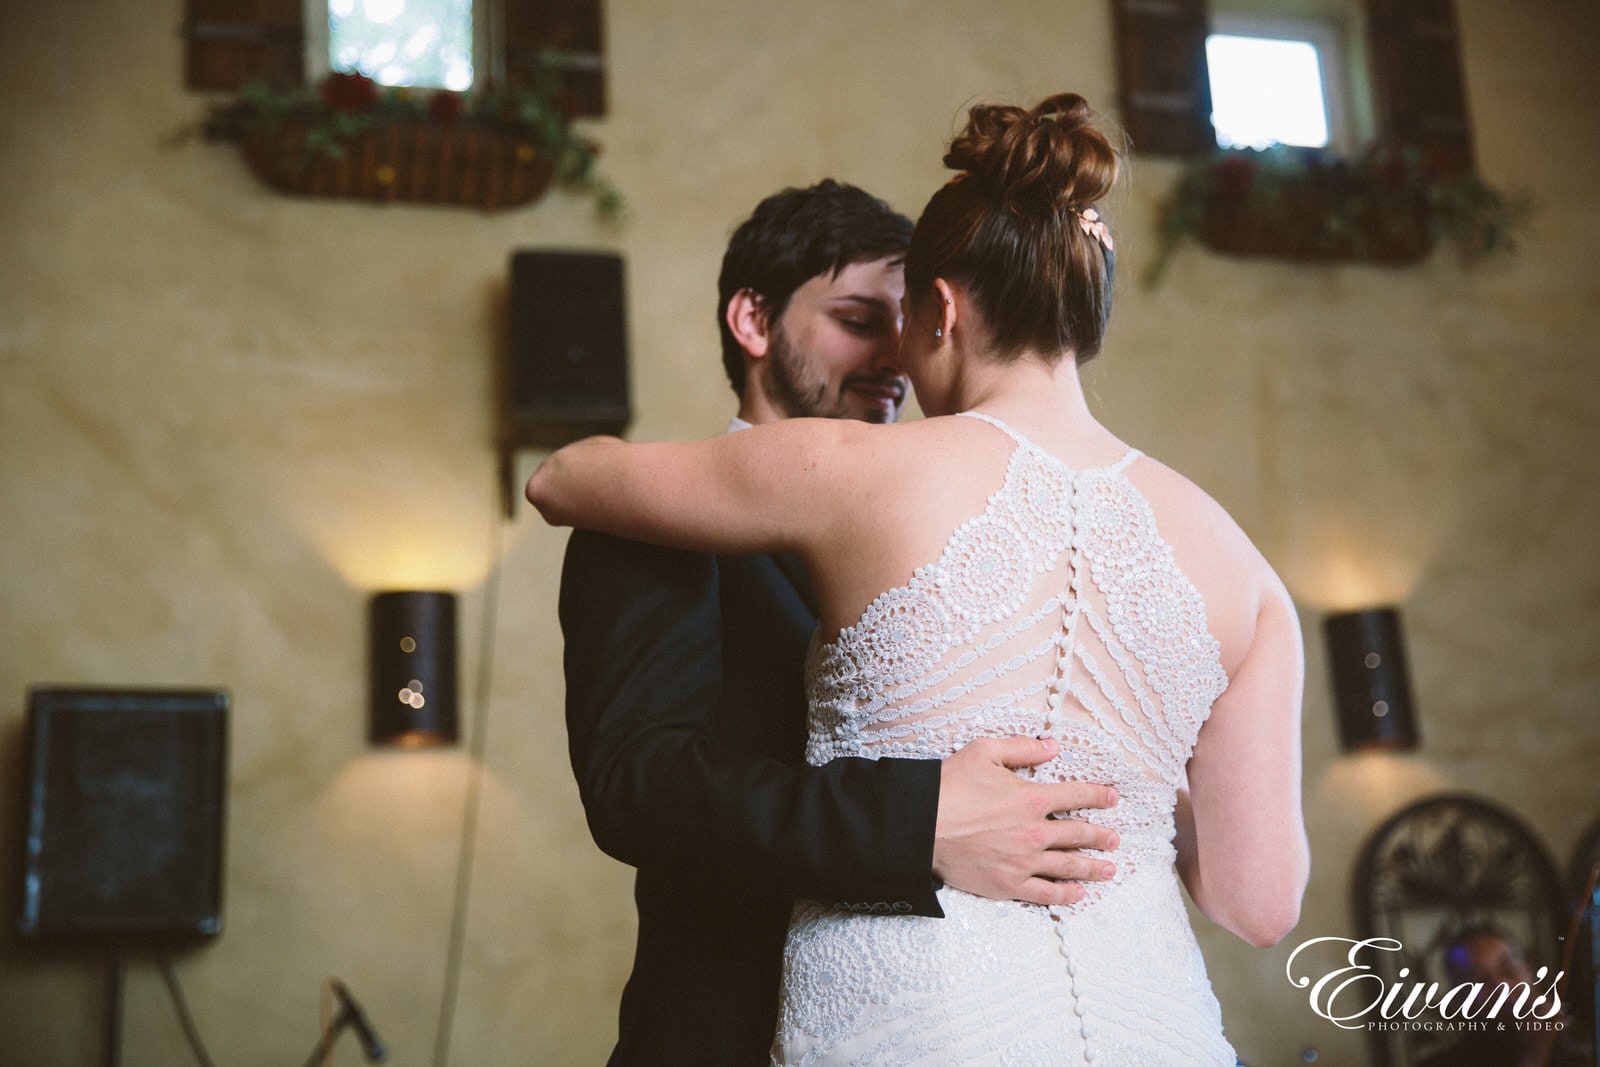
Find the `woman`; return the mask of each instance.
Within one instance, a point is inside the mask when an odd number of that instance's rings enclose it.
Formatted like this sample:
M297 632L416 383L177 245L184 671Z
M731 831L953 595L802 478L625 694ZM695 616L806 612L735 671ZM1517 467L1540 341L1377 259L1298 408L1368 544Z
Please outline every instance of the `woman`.
M1274 943L1295 924L1309 864L1300 808L1298 717L1303 668L1296 616L1281 584L1235 523L1195 485L1119 441L1088 412L1076 366L1098 352L1110 307L1114 242L1093 205L1112 187L1119 158L1080 97L1064 93L1031 108L975 107L944 161L960 173L930 199L908 249L901 368L911 378L926 420L882 427L845 420L795 419L691 444L585 440L553 455L531 478L527 494L546 519L706 552L794 552L814 575L822 616L808 665L811 762L843 755L944 757L973 739L1030 733L1061 738L1062 754L1033 776L1113 783L1121 801L1098 819L1120 835L1115 874L1073 905L1046 907L940 891L945 919L860 916L802 902L791 925L774 1059L777 1063L1234 1064L1184 908L1178 876L1204 914L1256 946Z

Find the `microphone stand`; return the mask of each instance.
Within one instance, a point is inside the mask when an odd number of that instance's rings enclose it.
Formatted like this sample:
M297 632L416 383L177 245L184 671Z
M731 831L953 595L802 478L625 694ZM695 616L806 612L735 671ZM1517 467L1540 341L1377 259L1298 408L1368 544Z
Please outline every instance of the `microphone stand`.
M387 1050L371 1027L360 1007L342 983L337 980L331 980L330 985L339 1003L339 1010L326 1028L304 1067L321 1067L333 1046L346 1027L353 1027L356 1031L368 1063L380 1063L387 1057Z

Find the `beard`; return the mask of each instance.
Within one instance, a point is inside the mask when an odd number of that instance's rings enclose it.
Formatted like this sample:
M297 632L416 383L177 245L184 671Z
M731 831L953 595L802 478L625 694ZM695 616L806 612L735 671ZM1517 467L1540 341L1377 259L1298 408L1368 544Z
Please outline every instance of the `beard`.
M889 412L879 407L860 409L852 405L848 391L854 383L880 383L886 376L879 373L848 375L834 390L824 374L818 372L806 356L794 349L780 325L773 331L770 341L770 372L768 384L772 399L787 417L853 418L875 423L892 422L899 409Z

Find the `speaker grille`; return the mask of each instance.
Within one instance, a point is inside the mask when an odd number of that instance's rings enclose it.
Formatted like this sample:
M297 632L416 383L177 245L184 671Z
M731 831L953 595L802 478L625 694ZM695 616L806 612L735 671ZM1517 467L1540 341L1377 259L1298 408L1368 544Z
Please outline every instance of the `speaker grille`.
M627 346L622 258L608 253L523 250L512 254L510 293L510 428L518 441L548 438L537 431L570 429L573 434L622 432L631 418L627 373Z
M176 939L217 934L221 927L222 835L226 770L227 695L219 691L156 691L36 689L29 695L30 768L21 934L35 939Z

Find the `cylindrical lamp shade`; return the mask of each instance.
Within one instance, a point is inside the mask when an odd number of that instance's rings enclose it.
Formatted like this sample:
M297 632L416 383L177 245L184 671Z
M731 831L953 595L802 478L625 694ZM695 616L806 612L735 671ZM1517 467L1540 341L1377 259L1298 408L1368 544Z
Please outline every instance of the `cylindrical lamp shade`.
M1379 608L1328 616L1324 626L1342 747L1346 752L1362 749L1413 749L1418 743L1411 691L1398 614L1394 608Z
M369 741L375 745L426 746L457 742L456 596L447 592L386 592L373 595L369 608L370 690Z

